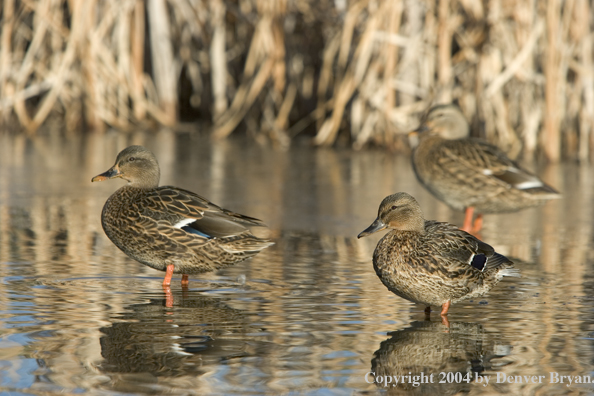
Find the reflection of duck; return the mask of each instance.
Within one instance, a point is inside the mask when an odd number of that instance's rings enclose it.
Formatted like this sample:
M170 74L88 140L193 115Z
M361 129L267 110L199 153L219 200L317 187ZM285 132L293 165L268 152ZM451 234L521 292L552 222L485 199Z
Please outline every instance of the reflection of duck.
M481 225L481 216L477 217L473 230L472 223L474 208L480 213L492 213L511 212L542 204L548 200L561 197L557 191L543 182L538 177L523 169L498 148L480 139L469 137L469 126L464 116L456 106L451 104L432 107L419 130L419 144L414 150L412 158L413 167L418 179L433 195L456 210L467 210L463 230L477 232Z
M455 378L468 378L472 384L476 376L488 368L490 359L496 357L495 350L499 353L507 348L496 347L494 342L489 341L481 325L472 323L451 323L449 327L437 322L426 321L413 322L409 328L389 333L390 337L381 343L379 349L375 352L371 362L371 372L375 373L367 377L369 381L386 376L398 376L403 382L397 385L385 387L389 394L425 394L446 395L470 391L471 384L465 381L458 382ZM427 376L422 384L413 387L414 376L419 376L417 382L421 382L421 373ZM447 373L451 373L448 381ZM384 387L375 381L379 387ZM411 379L404 377L409 375Z
M211 271L239 262L255 255L273 243L253 235L247 226L264 226L260 220L224 209L189 191L170 186L158 187L160 175L159 165L153 153L140 146L130 146L119 153L115 163L108 171L94 177L91 181L101 181L114 178L122 178L128 181L127 185L117 190L107 201L102 212L102 224L106 234L114 244L130 257L157 270L166 271L163 286L169 286L173 273L182 273L182 285L188 286L188 274L196 274Z
M202 374L205 370L205 366L229 359L246 356L246 333L253 331L242 311L231 308L219 300L185 291L176 297L173 310L164 308L167 302L163 299L152 299L149 304L137 304L129 307L129 311L111 325L100 329L103 334L100 340L101 352L104 360L100 367L105 372L124 374L141 373L150 378Z
M442 306L441 316L445 318L451 303L485 294L505 276L517 276L519 272L513 268L513 263L504 256L496 253L491 246L451 224L425 220L418 202L409 194L402 192L385 198L380 205L377 218L369 227L359 234L359 238L387 228L391 230L379 242L373 254L374 269L384 285L395 294L410 301L425 304L429 314L431 305Z

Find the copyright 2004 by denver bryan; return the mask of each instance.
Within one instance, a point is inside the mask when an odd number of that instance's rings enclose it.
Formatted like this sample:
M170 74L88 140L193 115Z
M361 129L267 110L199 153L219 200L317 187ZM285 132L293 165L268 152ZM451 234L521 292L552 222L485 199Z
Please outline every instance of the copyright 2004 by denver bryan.
M557 372L550 372L540 375L507 375L501 372L489 375L474 373L448 372L411 374L405 375L377 375L372 371L366 373L365 380L368 383L376 383L378 386L389 387L401 385L406 385L416 387L426 384L430 384L441 383L445 384L458 383L468 383L472 382L486 386L494 383L499 384L505 383L510 384L514 383L523 384L564 384L569 387L575 384L590 384L594 382L590 375L563 375Z

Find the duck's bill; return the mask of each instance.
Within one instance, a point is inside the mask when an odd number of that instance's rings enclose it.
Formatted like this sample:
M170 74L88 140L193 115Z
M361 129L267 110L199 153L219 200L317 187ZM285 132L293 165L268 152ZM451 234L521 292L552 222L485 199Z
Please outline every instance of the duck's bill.
M92 178L91 182L98 182L114 178L120 177L122 176L119 170L114 167L113 167L108 170L107 171Z
M361 238L372 234L379 231L384 230L388 226L382 222L378 217L368 228L361 232L358 236L358 238Z

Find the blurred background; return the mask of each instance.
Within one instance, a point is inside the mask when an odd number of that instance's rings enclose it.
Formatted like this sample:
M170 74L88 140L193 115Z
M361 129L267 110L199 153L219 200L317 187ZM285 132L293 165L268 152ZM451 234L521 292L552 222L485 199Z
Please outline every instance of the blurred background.
M215 138L224 138L233 133L246 133L258 140L286 149L298 134L310 137L316 145L344 145L359 148L370 144L406 150L402 134L417 126L419 117L431 104L458 102L477 134L504 148L513 157L523 154L529 160L540 153L553 162L564 156L582 159L590 158L594 120L594 71L592 3L587 0L494 0L390 1L368 0L30 0L3 0L0 12L0 112L3 129L33 135L42 126L53 122L71 133L164 126L180 129L197 122Z

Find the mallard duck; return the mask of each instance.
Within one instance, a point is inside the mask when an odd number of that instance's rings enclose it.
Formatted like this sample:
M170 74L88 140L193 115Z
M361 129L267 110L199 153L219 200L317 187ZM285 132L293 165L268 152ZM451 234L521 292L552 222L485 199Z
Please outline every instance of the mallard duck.
M437 198L456 210L466 211L463 230L477 232L482 227L482 213L494 213L511 212L542 204L551 199L560 198L559 192L508 158L504 152L495 146L477 138L469 137L469 124L457 106L450 104L435 106L428 112L418 132L418 144L412 153L412 165L418 180ZM473 227L473 214L475 210L480 213Z
M407 300L427 305L425 312L429 314L432 306L441 306L441 316L445 318L451 304L485 294L505 276L519 276L519 271L513 268L513 263L503 255L496 253L492 247L468 233L449 223L425 220L421 209L415 198L403 191L387 197L381 202L376 220L366 229L359 234L358 238L364 237L384 229L390 230L378 243L373 255L373 263L376 273L382 282L390 291Z
M119 153L113 166L105 172L92 178L92 182L121 178L129 182L109 197L103 208L101 217L103 229L111 241L128 256L157 270L167 271L162 286L169 286L173 273L182 273L182 286L188 286L188 275L211 271L234 264L253 256L273 243L252 234L248 226L265 226L260 220L224 209L192 192L172 186L159 186L160 172L157 160L153 153L141 146L130 146Z

